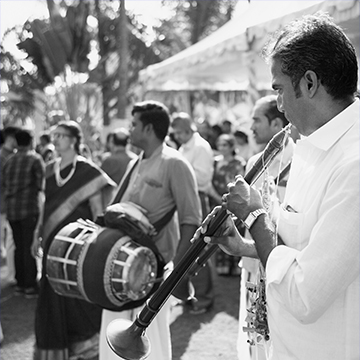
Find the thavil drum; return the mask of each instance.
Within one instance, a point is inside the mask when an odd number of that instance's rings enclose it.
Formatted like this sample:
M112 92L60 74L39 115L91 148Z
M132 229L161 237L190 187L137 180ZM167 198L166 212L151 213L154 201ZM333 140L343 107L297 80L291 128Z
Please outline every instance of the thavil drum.
M157 280L158 272L158 266L156 257L152 250L147 247L139 245L119 229L101 227L89 221L80 220L76 222L68 224L57 233L49 249L46 261L46 270L48 279L54 291L60 295L79 298L96 304L104 308L112 310L121 310L132 307L126 305L130 303L141 304L149 297Z

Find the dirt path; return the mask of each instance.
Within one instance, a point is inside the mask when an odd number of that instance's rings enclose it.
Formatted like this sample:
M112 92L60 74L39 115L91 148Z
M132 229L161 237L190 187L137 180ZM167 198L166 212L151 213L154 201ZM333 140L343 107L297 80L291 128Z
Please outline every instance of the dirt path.
M215 280L216 296L215 304L212 310L205 314L193 316L183 310L181 306L174 307L172 311L172 323L171 327L173 350L173 360L236 360L236 341L238 325L239 281L239 276L227 277L217 276ZM0 350L0 360L31 360L34 341L33 324L36 299L26 299L21 296L15 296L12 288L2 278L1 285L1 323L5 337ZM5 271L2 266L1 273Z

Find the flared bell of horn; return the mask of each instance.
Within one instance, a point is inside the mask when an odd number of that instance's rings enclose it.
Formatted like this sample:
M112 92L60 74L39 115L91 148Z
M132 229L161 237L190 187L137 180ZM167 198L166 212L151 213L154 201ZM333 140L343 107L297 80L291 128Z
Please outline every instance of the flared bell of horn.
M145 333L145 328L137 326L136 322L132 322L124 319L113 320L108 326L106 334L107 341L111 349L120 357L127 360L141 360L146 359L149 355L151 350L150 347L150 342Z

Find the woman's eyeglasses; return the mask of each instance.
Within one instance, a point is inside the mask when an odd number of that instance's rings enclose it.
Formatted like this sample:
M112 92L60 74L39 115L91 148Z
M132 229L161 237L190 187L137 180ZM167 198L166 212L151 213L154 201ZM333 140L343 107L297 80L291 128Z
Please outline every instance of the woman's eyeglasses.
M219 147L229 147L231 146L227 143L217 143L216 146Z
M53 133L52 135L53 139L62 139L66 137L72 137L71 135L62 133Z

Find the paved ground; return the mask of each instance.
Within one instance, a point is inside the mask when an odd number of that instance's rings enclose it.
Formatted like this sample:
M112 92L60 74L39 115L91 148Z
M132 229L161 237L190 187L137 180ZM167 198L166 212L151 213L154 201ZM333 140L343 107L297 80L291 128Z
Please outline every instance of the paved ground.
M214 308L206 314L194 316L183 311L182 307L174 307L172 311L172 323L171 327L173 348L173 360L236 360L236 340L238 324L239 284L238 276L225 277L217 276L215 281L216 299ZM1 322L5 338L0 346L0 360L31 360L34 341L33 322L36 299L26 299L22 296L15 296L13 289L6 280L6 266L1 265Z

